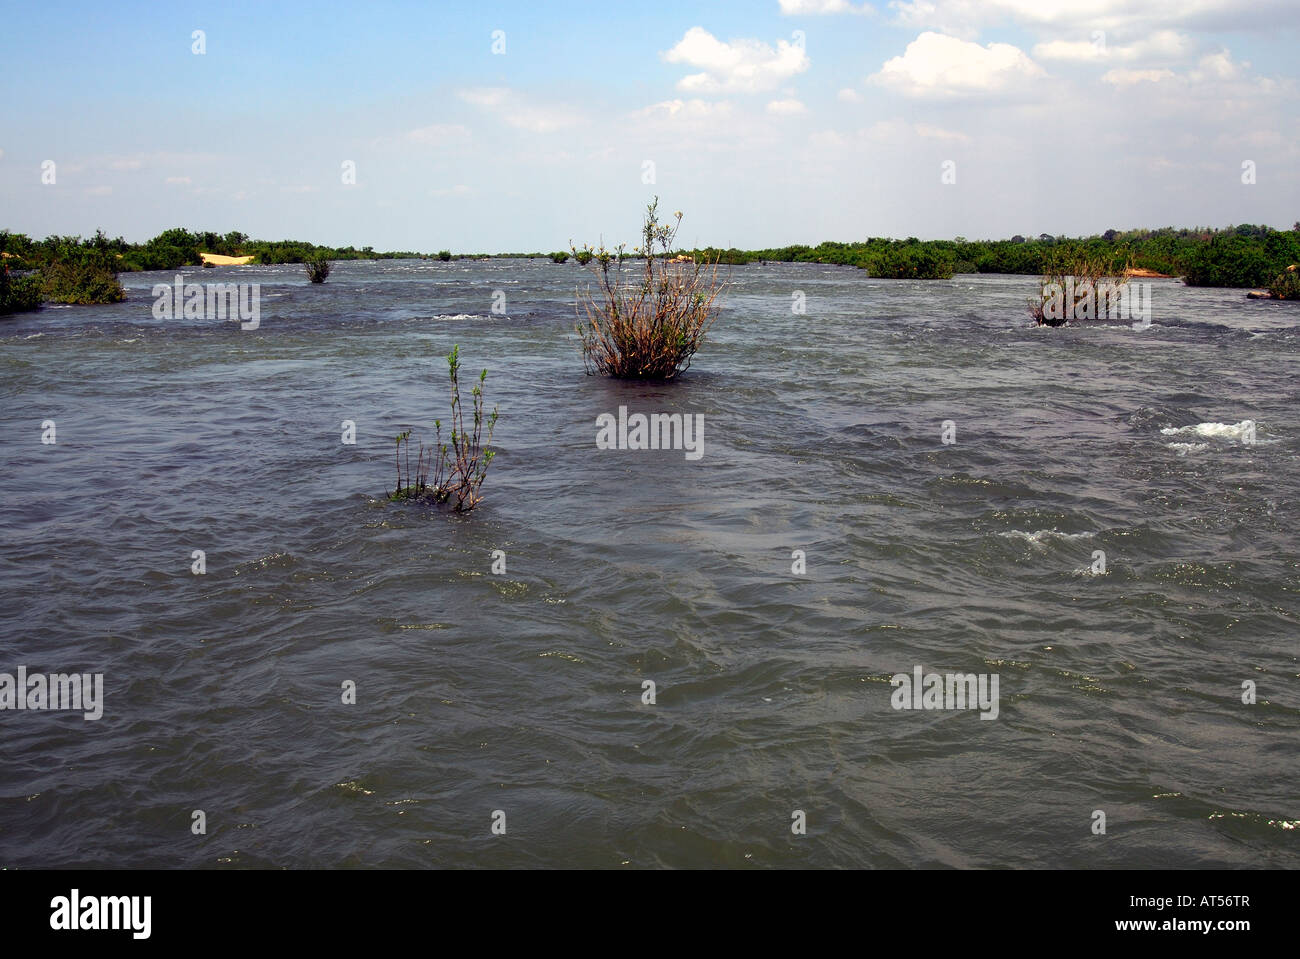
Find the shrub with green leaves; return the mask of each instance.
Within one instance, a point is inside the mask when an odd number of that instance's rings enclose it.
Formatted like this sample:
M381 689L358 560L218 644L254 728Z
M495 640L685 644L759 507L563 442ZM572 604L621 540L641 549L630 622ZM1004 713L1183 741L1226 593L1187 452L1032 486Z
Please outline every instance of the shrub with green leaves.
M1268 289L1271 296L1276 299L1293 300L1300 300L1300 270L1292 269L1279 274L1269 285Z
M1256 287L1266 285L1276 274L1276 268L1271 265L1263 248L1245 237L1220 233L1190 249L1182 258L1181 265L1185 283L1190 286L1235 287Z
M43 298L47 301L66 304L87 305L121 302L126 298L125 292L117 278L116 271L105 262L92 257L56 262L41 267L40 278Z
M954 260L951 252L923 244L904 241L890 246L866 257L859 265L866 269L870 276L894 279L950 279L954 272Z
M388 496L390 500L408 499L442 504L455 500L454 509L467 513L482 501L480 489L496 452L489 448L499 412L495 407L489 416L484 415L483 387L488 370L482 370L472 390L471 426L466 428L459 390L459 349L456 345L448 356L451 391L450 445L442 443L441 420L435 420L436 440L432 449L419 444L415 471L411 471L409 460L409 442L411 431L407 430L395 437L397 482L395 491Z
M6 265L0 272L0 315L31 311L38 309L42 302L42 294L40 276L33 274L11 274Z
M718 277L717 261L674 262L673 247L683 214L675 212L671 223L659 223L657 216L658 197L646 207L642 228L642 245L633 252L645 261L639 276L624 276L625 246L609 250L602 246L593 251L591 271L599 283L598 293L580 292L578 299L579 321L575 329L581 340L585 369L590 373L625 379L670 380L687 369L719 312L717 300L725 285Z
M570 255L568 252L561 251L557 251L550 254L550 257L555 264L563 264L569 259Z
M304 269L311 283L316 284L324 283L331 270L332 266L328 258L322 255L316 255L304 262Z
M439 260L443 262L449 262L452 258L451 252L447 250L440 250L437 255Z

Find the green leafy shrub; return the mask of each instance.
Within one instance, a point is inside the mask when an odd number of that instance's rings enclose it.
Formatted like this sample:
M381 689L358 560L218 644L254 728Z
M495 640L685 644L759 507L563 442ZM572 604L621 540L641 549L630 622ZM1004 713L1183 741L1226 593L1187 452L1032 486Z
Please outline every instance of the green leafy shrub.
M456 345L448 356L451 391L450 445L442 443L441 420L435 420L436 440L433 447L428 448L421 442L418 448L416 469L411 472L409 460L409 442L411 431L407 430L395 437L397 477L396 488L388 499L426 501L440 504L455 500L455 509L464 513L474 509L482 500L480 489L496 452L489 449L499 412L495 406L490 416L485 417L482 387L488 370L482 370L472 390L472 424L467 431L459 390L459 349ZM488 435L482 437L485 425Z
M657 197L647 207L642 229L642 246L634 252L644 256L644 271L639 279L623 279L624 246L608 251L603 246L592 252L596 265L590 268L600 283L598 298L588 293L579 296L580 319L576 329L581 341L586 371L619 378L667 380L686 370L717 316L716 299L725 285L718 281L717 262L672 263L671 250L683 214L675 213L675 222L666 226L657 222Z
M1278 275L1268 286L1269 293L1276 299L1293 300L1300 300L1300 270L1292 268Z
M23 275L11 273L5 265L0 272L0 315L31 311L38 309L42 302L42 293L40 276L33 274Z
M590 263L593 258L593 252L589 249L585 247L582 249L575 249L574 253L574 257L580 265L585 266Z
M324 283L332 268L330 261L323 255L316 255L304 262L304 269L311 283L316 284Z
M1276 268L1270 265L1263 249L1248 238L1238 235L1217 234L1207 242L1199 244L1188 251L1181 260L1184 282L1190 286L1239 287L1264 286L1276 275Z
M437 253L438 259L442 262L449 262L452 258L451 252L447 250L442 250Z
M125 292L117 278L115 270L105 262L88 257L76 260L54 262L41 267L40 276L43 298L47 301L67 304L86 305L122 302L125 298Z
M866 269L870 276L895 279L950 279L954 272L954 260L951 253L916 241L904 241L867 256L859 265Z
M550 253L550 257L553 262L557 264L563 264L569 259L570 255L568 252L560 251Z
M1128 282L1127 263L1119 264L1106 252L1091 252L1085 248L1067 244L1054 247L1046 256L1038 299L1029 301L1029 313L1038 325L1062 326L1077 316L1098 319L1098 311L1113 309L1110 305ZM1079 307L1086 301L1084 308Z

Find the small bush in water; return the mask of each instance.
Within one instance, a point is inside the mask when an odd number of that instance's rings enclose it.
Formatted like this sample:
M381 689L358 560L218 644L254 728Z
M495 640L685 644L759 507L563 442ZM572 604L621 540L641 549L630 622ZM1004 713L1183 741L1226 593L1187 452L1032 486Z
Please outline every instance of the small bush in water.
M482 499L481 487L496 451L489 449L499 412L495 407L489 416L484 416L482 387L488 370L482 370L472 390L472 425L466 429L459 391L459 354L457 345L448 356L451 391L450 445L442 443L441 420L434 420L437 434L434 446L428 449L421 441L418 448L416 468L412 473L409 461L410 429L396 436L396 487L389 500L407 499L443 503L454 500L455 510L466 512L476 507Z

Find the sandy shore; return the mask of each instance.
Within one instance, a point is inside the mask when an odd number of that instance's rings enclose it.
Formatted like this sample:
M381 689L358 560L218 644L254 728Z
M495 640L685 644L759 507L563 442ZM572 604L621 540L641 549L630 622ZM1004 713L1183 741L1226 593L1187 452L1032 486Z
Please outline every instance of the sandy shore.
M215 266L246 265L256 258L252 255L235 257L206 253L200 253L202 260L205 264L211 264Z

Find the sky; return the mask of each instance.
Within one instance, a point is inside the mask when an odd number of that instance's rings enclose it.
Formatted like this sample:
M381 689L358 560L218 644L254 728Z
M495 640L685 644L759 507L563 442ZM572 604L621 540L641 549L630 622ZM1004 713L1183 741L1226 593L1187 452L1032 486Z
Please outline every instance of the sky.
M389 250L476 252L548 251L586 243L635 243L643 207L655 195L664 210L684 212L678 245L754 248L870 237L1005 238L1017 234L1088 235L1114 229L1265 224L1287 229L1300 219L1300 104L1297 0L934 0L599 3L56 3L0 7L0 227L30 235L106 233L139 242L173 226Z

